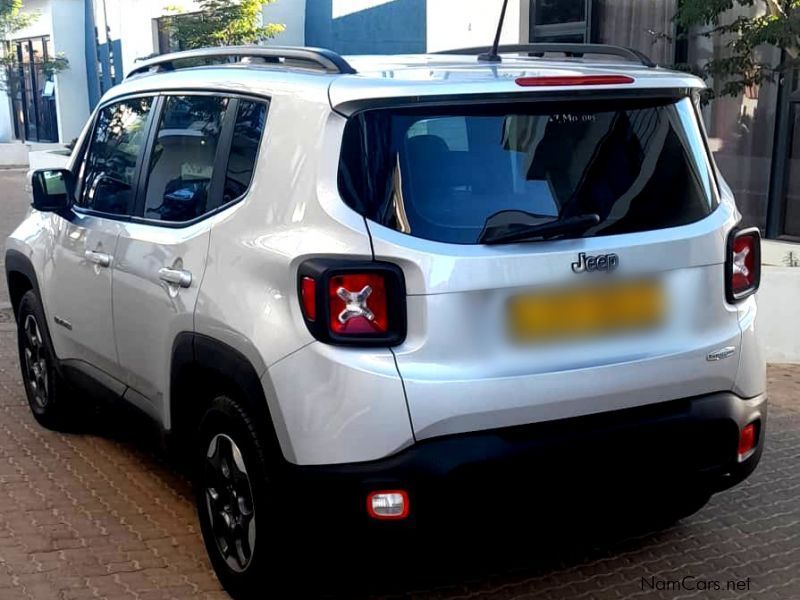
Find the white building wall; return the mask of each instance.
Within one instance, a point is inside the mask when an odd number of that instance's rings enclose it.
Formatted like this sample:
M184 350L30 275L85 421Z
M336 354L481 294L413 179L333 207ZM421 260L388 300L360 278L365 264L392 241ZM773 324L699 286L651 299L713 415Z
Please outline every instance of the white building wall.
M306 0L279 0L264 7L263 12L263 23L285 24L285 31L266 43L268 45L305 46L305 22Z
M68 143L78 137L90 114L85 56L84 16L84 4L82 0L51 0L51 14L53 25L53 44L56 55L63 54L69 61L69 68L55 75L56 89L56 103L58 123L59 139L62 143Z
M156 41L153 20L170 13L164 8L167 6L179 8L186 12L197 11L197 3L191 0L105 0L105 11L102 0L95 0L95 20L101 42L105 42L104 25L107 19L111 39L121 39L123 73L127 74L136 65L136 60L151 56L156 50Z
M483 46L490 46L493 42L502 7L503 0L427 0L427 48L428 52L466 47ZM523 0L509 0L507 11L501 36L501 44L513 44L527 42L527 2Z

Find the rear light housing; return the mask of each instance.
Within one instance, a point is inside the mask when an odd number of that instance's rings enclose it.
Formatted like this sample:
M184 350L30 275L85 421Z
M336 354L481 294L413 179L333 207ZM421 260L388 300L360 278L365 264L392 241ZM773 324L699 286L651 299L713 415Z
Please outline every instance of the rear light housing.
M739 302L757 291L760 284L761 272L761 239L759 230L755 228L733 230L728 237L726 267L726 292L727 300L732 303Z
M316 258L302 263L298 271L298 296L306 325L313 336L323 342L336 345L363 346L394 346L402 343L406 336L406 293L403 273L399 267L390 263L374 261L351 261L339 259Z

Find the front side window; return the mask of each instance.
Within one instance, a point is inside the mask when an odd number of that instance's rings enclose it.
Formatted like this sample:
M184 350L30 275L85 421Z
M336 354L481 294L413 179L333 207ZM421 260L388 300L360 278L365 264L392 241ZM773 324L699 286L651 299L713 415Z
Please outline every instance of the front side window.
M501 240L506 233L524 229L543 232L540 239L585 237L645 231L687 224L708 216L717 204L715 184L698 121L689 97L684 99L544 102L500 106L490 105L443 109L416 108L366 111L352 118L346 127L339 173L340 192L347 203L369 219L415 237L451 243L474 244ZM564 221L572 227L552 227Z
M143 217L152 220L182 222L191 220L214 208L218 200L210 197L216 157L225 114L229 99L215 96L170 96L166 98L156 135L149 165Z
M145 142L148 118L152 107L153 99L148 97L125 100L100 110L83 168L83 185L77 205L111 215L128 215L133 207L136 174L142 148Z

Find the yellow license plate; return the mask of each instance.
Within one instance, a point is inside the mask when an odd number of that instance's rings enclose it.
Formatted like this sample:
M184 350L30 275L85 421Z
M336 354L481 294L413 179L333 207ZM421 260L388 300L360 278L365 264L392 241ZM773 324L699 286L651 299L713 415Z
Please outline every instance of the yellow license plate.
M511 336L518 341L527 341L572 338L643 329L657 325L664 318L665 302L662 287L658 281L636 281L611 283L584 288L565 289L518 296L511 299L508 310L508 325Z

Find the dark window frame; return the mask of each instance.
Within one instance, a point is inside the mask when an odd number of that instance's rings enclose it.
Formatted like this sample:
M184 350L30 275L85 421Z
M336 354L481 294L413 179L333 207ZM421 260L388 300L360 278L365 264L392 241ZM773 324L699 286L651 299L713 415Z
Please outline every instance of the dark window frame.
M138 192L137 188L141 173L143 158L153 126L153 119L161 101L158 93L148 92L128 95L116 98L98 107L92 118L92 124L81 149L73 203L71 207L73 211L82 214L120 221L130 221ZM134 191L128 204L128 209L125 214L110 213L79 205L78 200L84 192L86 160L90 152L102 111L113 106L138 98L151 98L153 103L150 109L145 127L145 137L137 156L137 165L133 178Z
M133 206L129 206L128 214L112 214L73 204L71 208L78 214L98 217L117 221L138 223L167 228L186 228L217 214L243 200L250 192L257 168L254 167L254 173L246 190L239 196L214 208L191 220L178 222L149 219L143 216L147 174L143 168L146 160L149 167L153 144L167 96L197 96L204 95L217 96L230 99L228 110L235 104L234 118L226 119L220 138L220 146L227 140L222 168L217 168L216 160L219 156L219 145L214 166L215 178L217 173L221 174L223 185L227 169L227 162L233 140L233 133L238 113L239 100L261 103L265 106L265 119L254 161L255 166L259 162L263 148L264 138L269 127L270 110L272 97L189 88L180 90L140 92L117 97L99 106L92 117L92 123L78 154L73 167L76 171L76 200L83 191L86 159L91 147L101 111L114 105L133 99L146 97L153 99L153 106L150 111L145 139L137 159L137 170L134 176L136 183ZM230 127L229 138L223 138L226 126Z
M613 101L624 100L659 100L676 102L683 99L689 102L693 116L697 123L710 178L710 211L703 219L709 217L716 212L721 205L722 193L719 178L719 171L712 153L699 105L698 91L691 88L644 88L629 90L563 92L561 91L538 94L535 99L518 95L495 95L487 101L462 97L431 97L420 102L419 98L408 98L401 102L387 102L377 101L359 106L348 114L348 123L363 114L373 111L400 109L419 111L422 115L429 111L447 111L461 107L473 108L479 115L481 105L488 109L497 104L508 105L546 102L550 103L565 100ZM374 220L357 206L350 203L341 190L341 178L337 184L342 202L359 214L366 220L388 228L394 231L392 227ZM456 242L420 237L409 234L420 242L459 245L474 245L475 242ZM340 161L338 176L340 179L342 166Z

